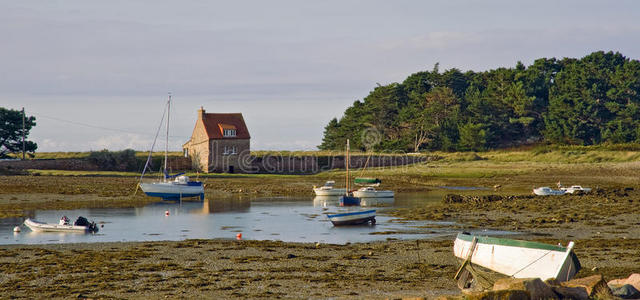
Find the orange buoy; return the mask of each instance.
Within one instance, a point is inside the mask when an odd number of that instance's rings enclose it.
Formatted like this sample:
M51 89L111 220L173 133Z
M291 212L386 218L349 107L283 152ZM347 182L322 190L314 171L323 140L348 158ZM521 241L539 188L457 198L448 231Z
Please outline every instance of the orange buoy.
M238 240L241 240L242 238L242 233L238 233L236 236L237 241Z
M170 214L169 210L166 210L165 212L165 216L169 216Z

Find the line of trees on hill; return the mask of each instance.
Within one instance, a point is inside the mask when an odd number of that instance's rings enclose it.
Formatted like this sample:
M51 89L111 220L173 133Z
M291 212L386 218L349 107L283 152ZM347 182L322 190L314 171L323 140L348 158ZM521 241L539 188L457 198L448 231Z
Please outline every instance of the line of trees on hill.
M619 53L598 51L581 58L540 58L528 67L519 61L514 68L500 68L483 72L463 71L454 68L440 72L437 63L432 70L414 73L402 82L376 86L363 101L355 101L340 119L333 118L325 128L322 144L318 148L322 150L343 150L346 138L351 139L352 148L380 151L418 151L422 150L477 151L543 142L555 144L582 145L640 142L640 62L626 57Z

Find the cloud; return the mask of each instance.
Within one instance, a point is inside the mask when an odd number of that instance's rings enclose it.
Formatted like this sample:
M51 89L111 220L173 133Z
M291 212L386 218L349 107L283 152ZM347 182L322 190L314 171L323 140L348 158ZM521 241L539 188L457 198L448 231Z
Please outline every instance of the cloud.
M136 134L113 134L115 135L102 136L95 140L87 142L93 151L99 150L106 149L113 151L128 149L147 149L151 148L153 140ZM153 151L159 151L165 148L161 146L158 143ZM174 151L177 150L181 150L171 146L170 150Z

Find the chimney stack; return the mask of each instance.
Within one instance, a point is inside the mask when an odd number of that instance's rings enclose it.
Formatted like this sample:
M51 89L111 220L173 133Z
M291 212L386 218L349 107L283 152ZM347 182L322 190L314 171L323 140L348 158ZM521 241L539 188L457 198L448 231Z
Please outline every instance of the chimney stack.
M202 120L204 119L205 111L203 107L201 105L201 107L198 111L198 120Z

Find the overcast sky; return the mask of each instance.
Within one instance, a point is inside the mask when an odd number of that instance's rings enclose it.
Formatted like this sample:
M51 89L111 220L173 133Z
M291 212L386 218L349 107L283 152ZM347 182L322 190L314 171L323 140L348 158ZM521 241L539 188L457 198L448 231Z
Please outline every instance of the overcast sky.
M353 101L364 98L377 83L400 82L412 73L431 69L439 61L442 70L450 68L479 71L512 66L519 60L528 65L540 57L581 57L598 50L617 51L632 59L640 57L640 1L512 1L180 1L16 1L0 0L0 106L15 109L25 108L28 114L37 116L37 124L29 137L39 145L38 151L77 151L132 148L143 151L149 148L161 117L167 92L172 91L175 100L171 126L171 148L177 150L189 138L195 122L197 109L202 106L209 112L242 112L252 135L252 149L310 150L321 143L323 128L332 117L339 117Z

